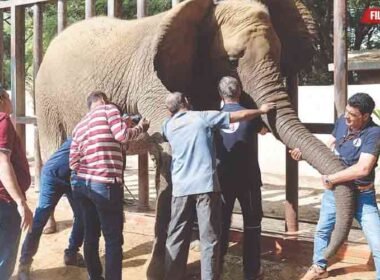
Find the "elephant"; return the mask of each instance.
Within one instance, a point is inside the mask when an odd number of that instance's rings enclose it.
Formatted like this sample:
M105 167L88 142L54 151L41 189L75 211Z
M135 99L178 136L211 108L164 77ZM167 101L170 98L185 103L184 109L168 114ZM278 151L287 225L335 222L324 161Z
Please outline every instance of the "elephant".
M322 174L330 174L345 168L327 147L312 135L300 122L291 105L283 77L295 74L309 63L314 51L315 25L311 15L300 0L228 0L215 3L211 0L186 0L168 11L157 15L135 20L126 20L104 17L96 17L73 24L56 37L48 47L36 79L36 113L38 125L42 160L46 161L70 133L86 111L86 97L92 90L101 90L126 113L133 114L139 113L151 121L151 125L146 135L131 145L131 149L144 147L148 149L157 166L158 191L154 241L152 254L147 273L149 279L161 279L167 227L170 220L171 179L170 172L171 151L161 134L161 124L167 116L164 100L168 92L179 91L185 93L196 110L217 110L220 99L217 90L217 83L222 76L231 75L239 79L245 95L257 106L270 102L276 102L277 109L262 118L272 133L289 148L300 148L304 159ZM347 185L339 185L334 188L337 207L337 220L330 244L325 254L328 258L334 254L345 239L352 223L354 203L352 190Z

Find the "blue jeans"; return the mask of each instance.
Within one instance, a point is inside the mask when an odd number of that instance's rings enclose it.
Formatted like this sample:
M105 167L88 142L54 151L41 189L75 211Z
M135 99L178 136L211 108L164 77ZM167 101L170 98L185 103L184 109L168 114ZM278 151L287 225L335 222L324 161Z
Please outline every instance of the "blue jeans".
M0 278L3 280L8 280L11 276L13 272L16 263L17 251L20 239L21 231L20 227L21 219L19 213L18 213L16 204L14 202L10 203L5 202L0 200Z
M361 227L367 240L373 256L376 269L376 279L380 280L380 214L376 202L376 197L374 189L369 191L361 192L357 191L355 195L356 199L356 203L355 218ZM318 265L323 268L327 268L327 261L324 257L324 251L328 245L335 223L335 213L336 215L335 200L333 191L329 190L325 190L322 200L320 214L314 240L314 246L313 263Z
M29 264L33 261L33 257L37 252L41 236L44 228L48 220L50 215L54 210L62 195L66 194L67 197L73 211L74 217L73 226L69 240L69 246L64 252L68 254L76 254L83 243L83 237L84 233L82 216L80 212L79 204L73 200L70 186L60 185L55 182L51 177L42 175L41 177L39 201L39 204L35 212L33 220L32 231L26 235L21 251L20 264Z
M86 264L90 279L95 280L101 279L102 272L102 268L99 255L99 244L100 232L102 231L105 241L106 252L105 253L105 280L121 280L122 268L123 222L124 224L123 205L123 190L122 185L118 183L112 184L89 182L78 178L74 175L71 182L72 183L74 199L79 201L84 220L84 255Z

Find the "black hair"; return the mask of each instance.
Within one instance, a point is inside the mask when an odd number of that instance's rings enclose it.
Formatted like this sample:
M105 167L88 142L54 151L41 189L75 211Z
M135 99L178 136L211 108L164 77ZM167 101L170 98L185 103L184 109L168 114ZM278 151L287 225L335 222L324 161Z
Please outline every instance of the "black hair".
M356 93L348 99L348 105L352 107L356 108L363 114L367 113L371 115L375 107L375 103L372 97L365 93Z
M87 105L88 109L90 109L93 102L95 102L101 99L104 100L108 105L108 98L104 92L100 91L94 91L90 93L87 98Z

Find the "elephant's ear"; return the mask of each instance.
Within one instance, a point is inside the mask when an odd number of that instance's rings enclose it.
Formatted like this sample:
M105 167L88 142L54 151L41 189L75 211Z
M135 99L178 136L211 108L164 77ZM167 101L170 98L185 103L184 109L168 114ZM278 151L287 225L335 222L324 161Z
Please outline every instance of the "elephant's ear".
M272 23L281 42L282 48L281 67L284 74L294 74L307 65L314 53L315 49L315 40L317 35L316 25L309 10L306 7L300 0L258 0L268 6Z
M165 16L159 27L159 31L156 38L154 54L154 68L162 82L170 91L185 91L191 81L192 72L196 54L198 42L197 42L199 33L203 20L213 5L213 0L189 0L181 3L173 7Z

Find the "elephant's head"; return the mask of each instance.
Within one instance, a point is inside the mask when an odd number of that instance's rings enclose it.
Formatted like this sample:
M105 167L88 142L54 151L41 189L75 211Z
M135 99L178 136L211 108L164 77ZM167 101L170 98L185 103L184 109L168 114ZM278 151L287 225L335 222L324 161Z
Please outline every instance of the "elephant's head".
M197 109L216 108L218 102L217 83L223 75L233 75L241 81L244 92L248 94L258 106L269 101L277 102L277 110L264 119L273 134L287 146L291 148L300 148L306 161L323 174L329 174L344 168L323 143L316 139L300 122L291 106L283 81L283 76L297 73L303 67L307 65L313 53L314 23L305 6L298 0L224 1L216 5L210 0L186 1L169 11L162 22L155 46L154 66L158 76L167 89L171 91L182 91L189 95ZM332 255L344 240L351 226L353 204L352 193L348 187L340 186L336 188L337 210L337 223L326 256Z

